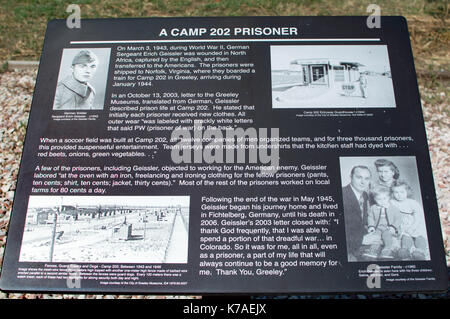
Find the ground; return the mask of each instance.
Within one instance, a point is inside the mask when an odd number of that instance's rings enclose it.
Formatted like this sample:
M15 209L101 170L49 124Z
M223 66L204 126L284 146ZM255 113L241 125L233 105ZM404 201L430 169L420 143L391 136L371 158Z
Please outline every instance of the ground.
M132 238L125 240L117 236L116 229L122 225L124 216L112 216L81 220L61 220L57 223L56 234L61 234L55 241L52 262L59 262L148 263L187 263L187 250L188 235L179 213L170 213L163 221L157 221L155 216L149 215L144 223L139 213L131 213L126 215L127 225L132 225ZM37 224L27 220L19 260L32 262L37 261L42 262L49 261L49 255L53 228L53 224Z
M367 81L366 98L363 98L359 86L359 82L355 82L355 91L348 95L342 94L339 90L329 89L325 86L319 85L299 86L291 87L284 91L272 91L272 97L273 101L272 108L330 108L334 107L341 108L364 107L368 108L375 107L395 107L395 100L391 78L382 76L368 76Z

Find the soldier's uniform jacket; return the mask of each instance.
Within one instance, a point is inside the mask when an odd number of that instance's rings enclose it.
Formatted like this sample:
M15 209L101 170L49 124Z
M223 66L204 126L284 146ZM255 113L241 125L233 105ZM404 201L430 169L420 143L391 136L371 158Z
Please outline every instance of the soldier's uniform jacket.
M72 75L67 77L58 84L55 96L54 107L55 110L85 110L92 109L95 95L95 91L93 87L88 83L82 83L74 79Z

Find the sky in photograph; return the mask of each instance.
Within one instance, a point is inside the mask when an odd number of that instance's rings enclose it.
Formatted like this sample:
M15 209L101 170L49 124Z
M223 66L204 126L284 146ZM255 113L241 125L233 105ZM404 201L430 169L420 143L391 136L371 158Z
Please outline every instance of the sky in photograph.
M386 45L294 45L285 45L281 46L271 46L271 70L285 70L290 68L290 61L298 59L333 59L344 62L358 62L366 66L367 70L377 72L382 72L389 71L390 69L387 47Z

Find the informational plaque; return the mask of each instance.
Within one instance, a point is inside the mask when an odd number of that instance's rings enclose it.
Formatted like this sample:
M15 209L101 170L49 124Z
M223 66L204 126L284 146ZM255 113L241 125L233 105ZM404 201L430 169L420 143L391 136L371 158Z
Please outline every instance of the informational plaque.
M120 293L263 294L442 291L448 284L441 229L417 83L406 21L403 17L383 17L373 26L367 17L242 17L234 18L166 18L82 20L80 28L69 28L63 19L48 23L27 131L1 273L1 289L8 291L42 291Z

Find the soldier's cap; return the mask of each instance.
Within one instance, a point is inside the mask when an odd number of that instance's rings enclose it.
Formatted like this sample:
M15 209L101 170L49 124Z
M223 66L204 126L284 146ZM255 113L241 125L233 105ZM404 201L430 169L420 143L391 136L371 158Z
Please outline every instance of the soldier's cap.
M88 63L97 62L98 60L97 56L92 52L89 50L82 50L76 54L72 61L72 65L80 64L84 64Z

